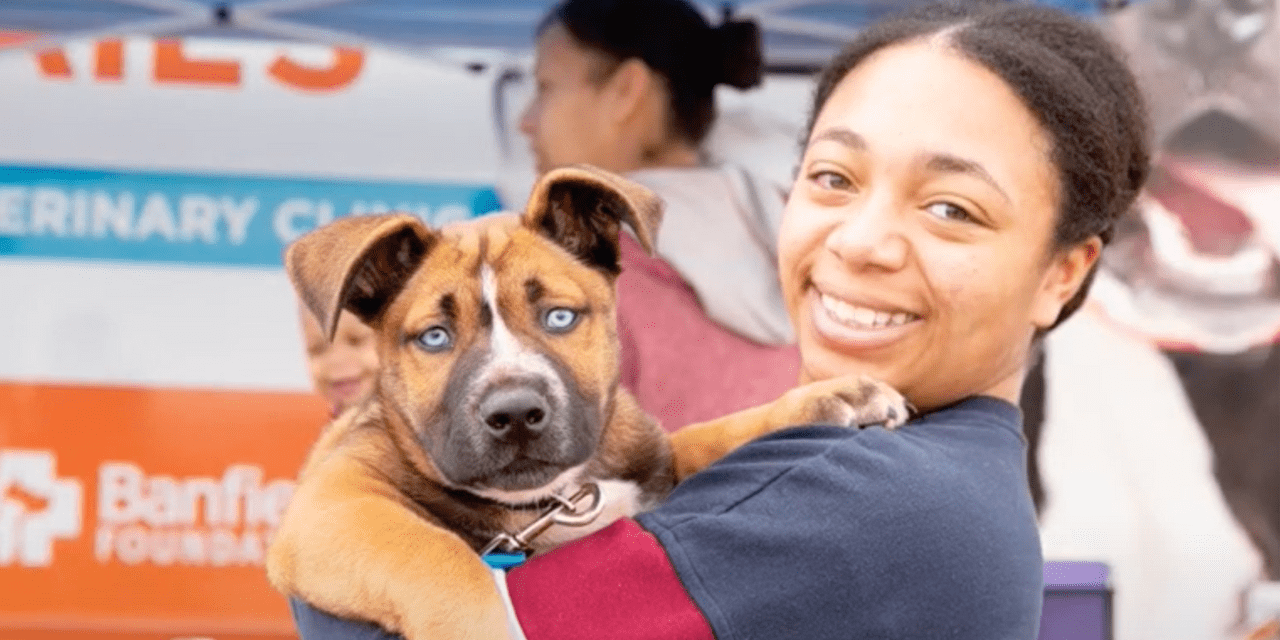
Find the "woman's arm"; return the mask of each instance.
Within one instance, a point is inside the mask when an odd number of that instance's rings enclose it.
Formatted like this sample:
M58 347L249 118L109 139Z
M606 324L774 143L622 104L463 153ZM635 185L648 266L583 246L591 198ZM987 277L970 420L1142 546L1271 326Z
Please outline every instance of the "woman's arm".
M1016 408L996 400L982 399L924 418L894 432L818 427L796 429L753 442L685 482L654 512L618 523L510 571L506 585L527 640L610 638L730 639L744 637L800 637L815 640L855 637L911 638L936 637L938 628L952 630L950 637L982 640L1035 637L1043 595L1038 536L1026 482ZM365 628L304 609L297 615L303 640L356 637L386 639Z

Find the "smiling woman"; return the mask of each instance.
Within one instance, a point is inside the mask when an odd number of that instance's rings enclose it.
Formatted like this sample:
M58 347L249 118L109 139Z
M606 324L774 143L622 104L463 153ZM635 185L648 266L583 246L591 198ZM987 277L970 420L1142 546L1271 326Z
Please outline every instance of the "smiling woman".
M978 393L1016 402L1033 340L1072 314L1084 297L1102 245L1110 239L1114 223L1131 204L1148 171L1147 120L1131 74L1100 37L1092 48L1071 22L1045 20L1047 13L1010 11L971 16L941 8L871 29L832 64L819 85L804 159L784 217L780 254L784 292L801 340L804 379L820 379L853 369L880 376L926 411Z
M870 373L895 385L921 409L934 409L973 394L990 395L1016 403L1033 332L1050 326L1098 257L1101 242L1095 238L1049 256L1058 192L1051 156L1052 142L1016 94L993 72L959 54L944 35L880 50L848 73L832 92L816 121L784 218L780 247L784 292L799 333L805 379L823 379L853 370ZM961 100L938 101L938 96L964 96Z
M779 239L779 270L785 303L796 327L805 383L865 373L896 386L922 413L897 431L807 426L757 440L681 483L662 506L511 570L504 583L525 638L959 638L977 640L1036 638L1042 599L1042 557L1025 467L1027 452L1017 400L1035 341L1078 309L1115 220L1131 206L1149 171L1146 120L1134 77L1096 28L1058 12L1021 3L927 7L867 28L829 67L819 81L803 158L786 207ZM298 617L307 638L323 638L332 620L304 610Z

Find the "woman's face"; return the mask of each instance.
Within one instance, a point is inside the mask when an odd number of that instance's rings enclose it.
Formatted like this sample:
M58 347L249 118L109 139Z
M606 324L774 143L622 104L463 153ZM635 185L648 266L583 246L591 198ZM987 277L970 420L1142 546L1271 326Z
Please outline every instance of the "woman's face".
M1058 199L1057 173L1050 159L1050 140L1016 95L994 74L938 43L920 42L885 48L865 60L841 81L818 116L788 201L780 238L780 273L788 309L797 328L805 382L852 373L872 374L896 387L919 408L927 411L979 393L1016 402L1034 328L1050 326L1097 256L1097 242L1060 253L1049 250Z
M616 141L611 124L610 102L604 96L604 87L594 76L598 62L593 53L577 44L561 24L553 24L544 30L537 41L535 69L536 93L520 118L520 129L529 138L538 174L557 167L575 163L590 163L610 169Z
M339 412L362 400L372 392L375 384L379 363L373 330L347 311L342 312L333 342L326 340L318 322L306 309L300 308L299 312L307 354L308 367L314 388L328 403L335 413Z

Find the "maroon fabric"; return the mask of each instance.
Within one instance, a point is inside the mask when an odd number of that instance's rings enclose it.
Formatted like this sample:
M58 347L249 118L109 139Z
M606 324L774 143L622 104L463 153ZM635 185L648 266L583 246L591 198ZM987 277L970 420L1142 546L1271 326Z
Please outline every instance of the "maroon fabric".
M794 345L777 346L761 345L724 328L705 315L691 286L664 260L646 255L636 240L623 233L621 248L622 273L618 280L618 326L622 352L622 384L634 394L645 411L657 417L667 431L769 402L798 383L800 354Z
M715 640L711 628L685 590L656 538L630 519L623 519L592 535L538 557L508 573L507 584L515 613L528 640L593 640L601 638L630 639Z

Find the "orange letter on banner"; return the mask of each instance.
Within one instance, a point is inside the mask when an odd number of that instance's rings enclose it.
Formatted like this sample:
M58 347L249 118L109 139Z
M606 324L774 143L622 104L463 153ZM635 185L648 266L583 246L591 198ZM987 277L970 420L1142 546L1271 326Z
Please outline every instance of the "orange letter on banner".
M123 42L118 39L101 40L96 46L96 77L101 80L119 80L123 78Z
M42 51L37 54L37 60L42 74L48 77L65 78L72 78L72 72L64 51L60 49L51 49Z
M166 39L156 41L154 78L158 82L184 83L231 86L238 86L240 79L240 65L238 61L220 60L193 60L186 58L181 40Z
M316 69L299 65L284 56L279 57L268 69L269 74L281 82L299 89L319 91L330 91L340 89L348 85L357 77L363 66L363 52L359 49L340 47L335 49L335 61L328 69Z
M22 42L34 39L38 34L25 32L0 30L0 47L18 44Z

